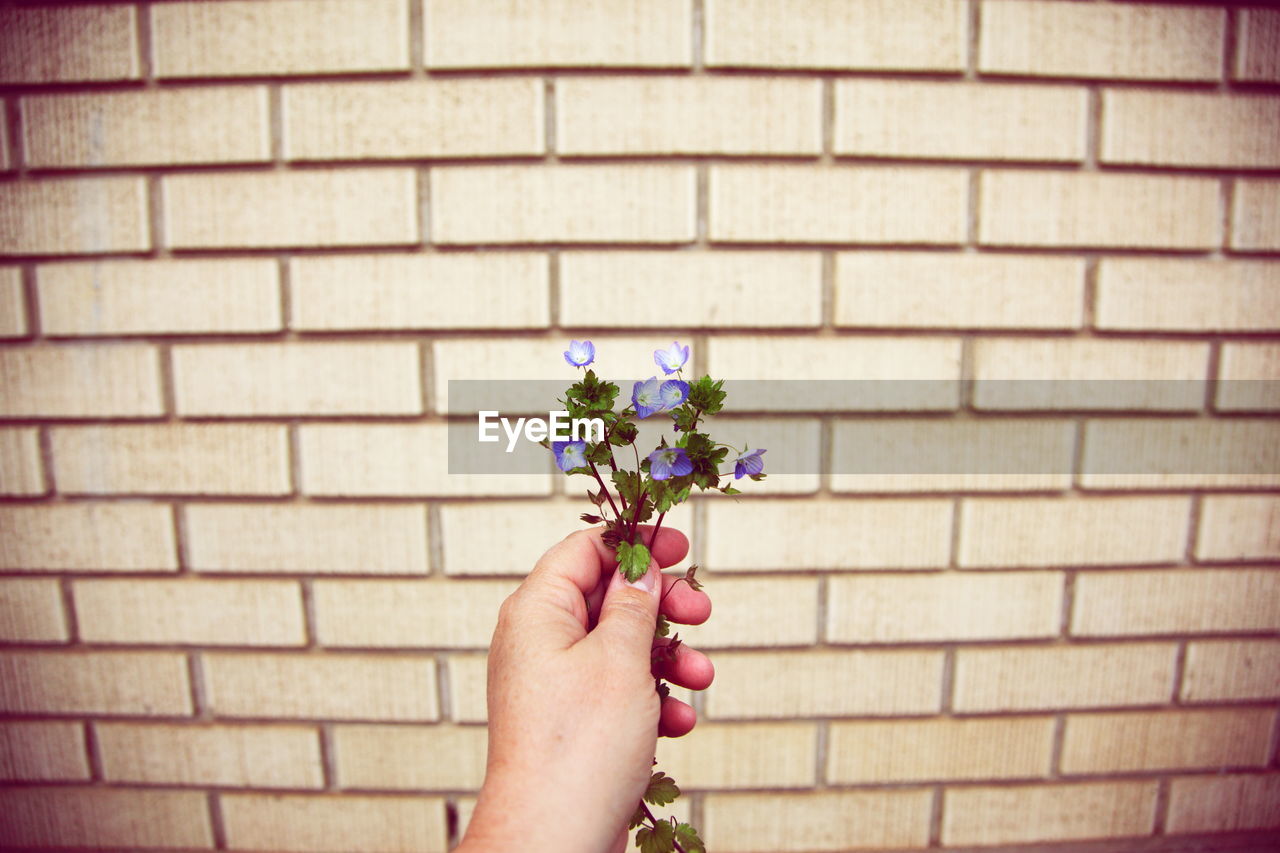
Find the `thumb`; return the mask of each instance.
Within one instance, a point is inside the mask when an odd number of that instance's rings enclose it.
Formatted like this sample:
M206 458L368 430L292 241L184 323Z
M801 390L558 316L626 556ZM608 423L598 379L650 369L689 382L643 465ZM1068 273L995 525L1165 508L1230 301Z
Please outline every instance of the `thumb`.
M614 570L604 597L597 626L593 634L599 634L612 648L642 652L647 656L654 637L661 585L661 575L657 562L651 558L646 574L634 582L627 581L620 571Z

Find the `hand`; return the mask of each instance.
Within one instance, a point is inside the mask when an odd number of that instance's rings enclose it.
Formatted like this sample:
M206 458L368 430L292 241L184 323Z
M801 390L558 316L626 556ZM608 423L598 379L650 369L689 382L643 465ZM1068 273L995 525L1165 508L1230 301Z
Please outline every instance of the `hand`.
M626 583L616 568L613 551L602 543L599 529L573 533L546 552L523 583L502 605L488 660L489 751L485 782L460 851L544 851L594 853L626 847L626 824L639 802L649 779L658 735L680 736L692 730L697 718L692 707L672 697L659 701L650 662L654 631L659 606L670 621L695 625L708 619L711 607L706 595L658 571L679 562L688 552L688 541L680 531L663 527L650 547L653 557L647 574L634 585ZM686 688L706 689L715 674L706 656L683 645L656 674ZM641 525L640 541L649 543L653 527Z

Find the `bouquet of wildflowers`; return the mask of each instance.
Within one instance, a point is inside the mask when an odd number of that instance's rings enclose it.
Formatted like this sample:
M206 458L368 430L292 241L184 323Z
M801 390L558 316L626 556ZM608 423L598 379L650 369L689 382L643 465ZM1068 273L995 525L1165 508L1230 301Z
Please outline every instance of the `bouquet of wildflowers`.
M653 355L664 375L633 383L630 404L615 412L620 387L597 377L590 368L596 353L592 341L572 341L564 356L569 364L584 370L583 378L571 386L560 401L571 420L599 421L598 440L549 441L558 468L569 475L583 474L595 482L586 495L596 509L581 516L586 523L604 525L603 542L616 552L618 570L631 582L646 574L650 561L650 547L639 538L639 524L657 515L650 543L654 542L667 512L690 496L692 489L716 489L729 496L741 493L732 483L744 477L763 480L763 449L740 449L714 441L705 431L705 420L721 412L726 395L722 381L707 376L688 382L682 375L691 351L677 342ZM648 805L663 806L680 796L674 780L660 772L655 772L630 824L642 853L699 853L705 849L695 829L687 823L656 819ZM642 456L636 445L639 434L637 421L659 416L670 419L675 439L670 445L663 434L656 449ZM673 658L680 642L678 635L652 649L654 670ZM696 590L702 586L695 576L697 567L692 565L680 579ZM665 639L671 629L660 612L654 634ZM664 699L669 693L669 686L655 675L655 690ZM737 454L730 471L722 471L731 450ZM734 480L721 483L731 473Z

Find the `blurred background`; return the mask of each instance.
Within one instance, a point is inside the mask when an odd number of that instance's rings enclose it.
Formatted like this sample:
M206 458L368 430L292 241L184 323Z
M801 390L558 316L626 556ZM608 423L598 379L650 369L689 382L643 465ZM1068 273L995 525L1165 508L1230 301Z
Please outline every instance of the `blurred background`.
M588 506L579 477L450 475L446 441L450 379L568 379L568 339L593 339L606 376L643 379L672 338L691 346L695 368L733 379L927 381L928 395L852 396L835 406L783 400L730 410L716 437L768 448L775 475L739 499L697 498L667 518L689 535L716 612L682 637L711 653L719 672L690 737L660 744L660 765L686 789L677 813L692 816L712 851L1275 849L1280 840L1280 391L1280 12L1262 5L994 0L266 0L5 5L0 11L0 492L0 846L19 848L445 851L460 838L484 774L484 657L500 601ZM1012 469L950 466L964 456L1046 461ZM868 466L883 454L915 464Z

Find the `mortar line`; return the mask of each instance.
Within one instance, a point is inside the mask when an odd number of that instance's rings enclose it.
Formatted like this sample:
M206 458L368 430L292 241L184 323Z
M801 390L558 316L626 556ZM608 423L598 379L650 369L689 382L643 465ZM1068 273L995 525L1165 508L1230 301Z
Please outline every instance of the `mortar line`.
M544 144L545 161L553 164L559 162L557 147L557 116L556 81L554 77L548 76L543 78Z
M34 343L44 340L41 317L36 269L34 264L26 263L19 266L20 286L24 302L23 309L23 318L27 326L25 338Z
M1174 672L1172 680L1170 704L1174 706L1182 705L1181 697L1183 680L1185 676L1185 672L1188 641L1184 638L1178 641L1175 656Z
M214 849L219 850L229 849L221 800L221 792L210 790L207 794L207 803L214 842Z
M269 159L276 170L283 170L285 166L285 125L283 115L283 92L280 83L274 83L266 87L267 94Z
M337 790L336 750L334 744L331 721L322 721L318 727L319 742L323 788L327 791L333 791Z
M409 15L408 31L409 41L409 69L411 77L418 78L429 76L425 68L426 62L425 28L427 11L425 7L425 0L410 0L408 9Z
M137 57L139 61L139 69L144 88L154 88L156 84L154 49L154 41L150 8L152 3L146 2L134 3L135 17L135 36L137 40Z
M966 65L964 76L965 80L976 81L978 77L980 54L981 24L981 5L979 0L969 0L967 20L968 28L966 50Z
M444 539L442 519L442 509L437 501L428 501L425 506L425 520L427 539L427 572L428 576L447 576L447 568L444 557Z
M548 273L548 291L549 331L562 329L561 306L562 273L560 251L554 248L549 250L547 255Z
M692 53L691 72L696 74L705 71L705 35L706 25L705 0L692 0L691 9L692 20L691 43Z
M1067 721L1066 714L1060 711L1054 714L1053 727L1051 739L1051 746L1050 763L1048 777L1051 780L1061 779L1061 764L1065 741L1065 733Z
M447 656L443 654L437 654L435 658L436 678L439 719L442 724L453 722L452 693L452 686L449 671Z
M1170 784L1167 778L1157 780L1157 787L1153 821L1153 836L1158 837L1166 835L1169 804L1169 792Z
M101 747L98 741L96 722L86 718L82 723L82 733L84 740L85 755L89 770L90 781L96 783L103 782L105 778L104 765L101 754Z

